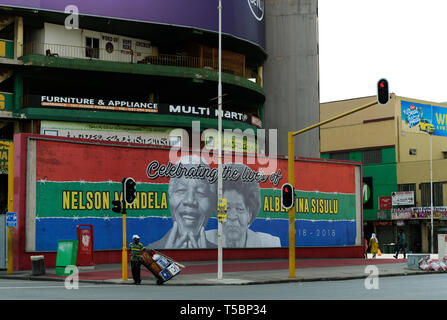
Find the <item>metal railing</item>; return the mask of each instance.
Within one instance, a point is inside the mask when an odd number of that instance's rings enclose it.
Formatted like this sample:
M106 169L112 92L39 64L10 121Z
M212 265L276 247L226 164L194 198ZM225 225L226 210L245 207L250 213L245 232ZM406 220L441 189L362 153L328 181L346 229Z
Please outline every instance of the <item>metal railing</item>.
M144 56L140 53L136 53L131 50L118 49L112 48L107 49L47 43L29 42L24 45L24 55L36 54L54 57L72 58L119 62L124 63L130 63L149 64L181 67L213 70L218 71L218 63L217 59L192 56L159 54L160 55L148 55ZM231 74L245 78L245 60L222 56L222 72Z

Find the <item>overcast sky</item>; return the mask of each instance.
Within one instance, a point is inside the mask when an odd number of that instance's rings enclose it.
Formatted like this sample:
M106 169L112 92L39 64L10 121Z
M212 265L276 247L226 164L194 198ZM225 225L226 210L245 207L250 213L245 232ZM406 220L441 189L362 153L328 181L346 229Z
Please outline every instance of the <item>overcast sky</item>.
M319 14L319 54L320 76L320 102L339 100L375 95L377 82L382 77L389 81L390 91L401 96L436 102L447 102L447 0L318 0Z

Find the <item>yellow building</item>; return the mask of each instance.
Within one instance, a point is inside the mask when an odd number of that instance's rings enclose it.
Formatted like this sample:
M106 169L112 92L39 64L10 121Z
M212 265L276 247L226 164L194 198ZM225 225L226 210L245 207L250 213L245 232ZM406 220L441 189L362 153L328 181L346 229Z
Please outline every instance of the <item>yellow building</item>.
M430 168L432 168L434 218L433 223L434 252L437 252L437 233L447 233L442 228L447 227L447 104L437 103L392 95L387 105L376 105L320 127L320 153L322 158L358 161L363 162L363 171L364 183L368 185L364 190L364 229L365 237L369 238L373 231L377 234L383 251L390 252L394 249L391 243L396 243L397 229L403 229L407 237L409 250L416 252L431 252L431 215ZM375 96L324 103L320 104L320 121L324 120L375 100ZM409 202L402 202L391 209L384 205L391 200L393 192L411 191ZM397 202L399 192L393 196Z

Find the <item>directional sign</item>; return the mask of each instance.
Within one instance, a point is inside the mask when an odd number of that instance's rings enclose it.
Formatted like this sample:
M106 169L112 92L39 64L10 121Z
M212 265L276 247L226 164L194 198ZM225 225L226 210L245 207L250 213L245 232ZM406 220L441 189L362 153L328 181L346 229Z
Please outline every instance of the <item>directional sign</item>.
M17 227L17 213L15 212L7 212L6 221L6 226L9 227Z

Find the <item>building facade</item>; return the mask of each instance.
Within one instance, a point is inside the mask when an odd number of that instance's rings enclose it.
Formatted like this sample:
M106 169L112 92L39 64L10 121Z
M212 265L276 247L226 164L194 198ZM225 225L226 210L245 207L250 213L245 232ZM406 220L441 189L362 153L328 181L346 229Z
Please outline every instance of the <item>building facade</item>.
M447 105L398 96L391 94L391 98L387 105L376 105L321 127L320 132L320 150L322 158L362 161L363 165L363 210L365 236L369 237L374 231L378 236L382 251L391 252L396 242L398 229L402 229L407 235L408 249L414 252L430 252L432 243L431 200L430 185L433 185L433 250L437 253L437 233L446 233L443 229L447 224L447 174L446 167L447 133L446 121ZM324 120L372 101L377 98L373 96L354 99L324 103L320 105L320 118ZM400 198L405 195L410 197L404 201Z
M268 57L264 66L264 88L266 93L265 110L265 129L278 129L277 154L288 154L288 132L299 130L319 122L319 96L318 5L317 0L305 0L295 1L282 0L278 1L266 1L266 49ZM318 147L319 135L319 130L312 130L295 137L295 155L305 157L319 157Z
M81 1L72 1L70 6L55 0L38 3L26 0L0 0L0 140L12 141L15 134L24 133L122 143L165 146L179 145L184 147L217 149L218 69L218 17L217 2L202 0L191 3L180 0L158 1L126 0L126 11L116 2L107 6ZM265 95L262 81L263 65L267 56L265 52L265 22L263 1L225 1L222 10L222 73L223 103L222 128L233 130L233 138L224 141L224 150L262 152L250 138L255 137L259 129L263 129ZM2 157L0 200L0 224L5 221L8 169L7 164L8 152L1 146ZM4 267L5 248L3 239L0 246L0 268Z

